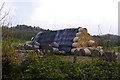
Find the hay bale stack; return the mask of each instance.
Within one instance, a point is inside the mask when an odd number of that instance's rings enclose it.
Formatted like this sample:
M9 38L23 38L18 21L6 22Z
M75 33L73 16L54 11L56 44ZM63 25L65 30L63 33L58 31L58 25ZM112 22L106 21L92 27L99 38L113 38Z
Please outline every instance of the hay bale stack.
M72 48L83 48L77 51L83 52L79 54L82 55L80 54L85 55L86 52L87 56L89 53L90 55L90 53L89 49L87 49L85 48L93 47L94 43L93 43L89 40L93 40L89 33L88 32L86 28L84 28L78 27L80 28L75 28L65 29L52 31L48 31L40 33L40 34L38 33L33 41L38 41L36 42L40 43L40 49L43 50L48 49L44 46L49 45L51 45L52 49L50 48L51 49L47 48L49 49L48 52L57 52L59 48L60 51L65 51L65 54L68 54L66 53L70 54ZM57 49L54 49L55 48Z
M96 42L92 40L94 39L89 35L91 34L87 33L87 29L85 28L79 28L77 34L76 32L76 36L73 40L73 42L74 42L72 46L77 48L81 48L81 47L85 48L90 46L94 46L98 44L94 43Z
M88 47L87 43L91 40L94 40L88 35L90 34L83 32L85 33L81 33L79 37L78 42L77 48L82 47Z
M71 50L72 54L75 50L76 49L79 51L82 51L82 53L80 52L80 54L85 55L91 55L91 52L89 48L90 46L92 50L96 48L97 46L97 44L90 35L91 34L87 33L87 29L85 28L81 28L81 27L78 29L78 33L77 31L76 36L73 40L73 44L72 45L73 49ZM81 50L81 48L82 48L82 49ZM83 51L83 49L84 49L84 50Z

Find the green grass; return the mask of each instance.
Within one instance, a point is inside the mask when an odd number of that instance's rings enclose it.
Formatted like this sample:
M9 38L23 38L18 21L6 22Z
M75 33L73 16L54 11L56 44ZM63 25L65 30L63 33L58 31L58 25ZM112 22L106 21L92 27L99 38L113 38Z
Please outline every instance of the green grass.
M24 43L28 41L31 41L31 40L22 40L22 39L15 39L14 37L13 39L10 38L12 42L14 44L14 43ZM4 41L7 40L7 38L6 39L2 39L2 41ZM8 38L9 39L9 38Z
M69 62L73 62L74 56L75 55L68 56L56 55L46 55L48 56L44 56L48 58L56 57L60 60L59 61ZM76 63L82 63L92 61L92 57L84 56L77 56L76 61Z
M29 40L24 40L18 39L14 39L12 43L24 43L28 41L31 41Z
M108 50L112 50L116 52L120 52L119 49L119 47L108 47Z
M91 57L81 56L77 56L76 61L77 63L88 62L86 61L91 61L93 59ZM69 61L67 62L73 62L74 55L73 57L73 55L71 56L60 56L61 61L67 61L65 62Z

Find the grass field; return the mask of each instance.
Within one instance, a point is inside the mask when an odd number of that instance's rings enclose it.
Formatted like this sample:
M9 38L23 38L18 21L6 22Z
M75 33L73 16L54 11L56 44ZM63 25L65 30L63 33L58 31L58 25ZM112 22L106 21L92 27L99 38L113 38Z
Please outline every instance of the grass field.
M116 52L120 52L119 47L109 47L108 50L112 50Z
M76 61L78 63L90 61L93 59L91 57L83 56L77 56ZM66 61L73 62L74 55L73 57L73 55L71 56L59 56L61 60L62 61Z
M24 43L28 41L31 41L29 40L25 40L15 39L14 38L13 43Z

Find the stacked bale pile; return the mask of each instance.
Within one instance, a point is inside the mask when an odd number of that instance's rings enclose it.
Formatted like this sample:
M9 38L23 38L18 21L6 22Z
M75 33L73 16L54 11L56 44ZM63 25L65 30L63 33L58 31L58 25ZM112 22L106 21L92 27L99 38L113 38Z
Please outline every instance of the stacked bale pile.
M39 32L33 40L33 42L35 41L39 43L40 45L40 49L43 50L47 50L47 51L52 53L57 52L58 52L59 49L59 52L65 53L66 55L70 55L71 51L73 54L76 48L78 50L80 54L78 55L90 55L91 53L91 51L89 51L95 49L96 45L96 42L91 38L90 34L87 33L87 29L86 28L82 28L80 27L78 28L74 28L59 30L52 31L48 31L40 33ZM58 45L60 46L55 46L55 44Z
M80 48L81 46L83 48L96 46L96 43L90 35L91 34L87 33L87 29L85 28L79 28L77 34L76 32L76 36L73 40L74 44L73 42L72 47Z
M78 30L78 32L76 34L75 38L73 40L73 44L72 45L73 49L71 51L73 54L76 49L80 52L79 53L78 55L91 55L91 50L94 50L97 46L97 44L96 43L87 31L87 29L85 28L81 28L81 26Z

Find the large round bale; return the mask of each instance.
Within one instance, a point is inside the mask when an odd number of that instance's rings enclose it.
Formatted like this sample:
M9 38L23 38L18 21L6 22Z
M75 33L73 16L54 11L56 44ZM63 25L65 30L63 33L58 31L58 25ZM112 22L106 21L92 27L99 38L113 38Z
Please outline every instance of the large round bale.
M17 44L16 47L21 50L25 49L24 48L24 45L22 44Z
M80 37L81 33L82 32L78 32L77 34L76 32L76 37Z
M79 54L77 55L81 56L85 56L85 51L82 47L79 51Z
M24 49L27 50L33 50L34 49L32 45L28 44L24 44Z
M72 55L76 49L77 48L74 48L72 49L71 50Z
M78 30L78 32L80 32L84 29L80 27Z
M71 48L71 53L74 53L76 49L78 51L83 48L73 48L72 50Z
M39 46L35 45L34 44L34 49L39 49Z
M89 40L87 43L88 47L91 47L96 46L96 42L92 40Z
M52 54L53 52L53 47L49 45L45 47L45 54Z
M85 28L80 28L79 27L78 32L87 33L87 29Z
M91 55L91 51L87 48L84 49L85 53L85 56L90 56Z
M80 37L75 37L73 40L73 42L77 42L79 38Z
M57 48L60 46L55 42L54 41L51 45L52 47Z
M85 28L83 28L82 33L87 33L87 29Z
M70 50L72 51L71 52L73 55L76 49L78 53L76 54L79 56L84 56L85 54L85 52L83 48L74 48Z
M36 41L34 41L33 45L39 46L41 44Z
M59 49L57 48L53 48L53 52L55 53L58 53L59 51Z
M78 42L77 44L76 42L72 44L72 47L76 48L78 44Z

